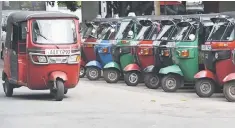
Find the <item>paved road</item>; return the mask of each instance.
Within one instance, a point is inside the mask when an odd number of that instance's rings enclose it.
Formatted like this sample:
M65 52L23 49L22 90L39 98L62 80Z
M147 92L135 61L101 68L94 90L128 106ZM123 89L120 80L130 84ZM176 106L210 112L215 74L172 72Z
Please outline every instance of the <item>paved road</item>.
M148 89L142 85L135 87L128 87L122 82L115 84L107 84L103 81L91 82L84 78L75 89L69 91L65 99L61 102L52 101L48 91L32 91L26 88L15 89L14 97L10 98L5 98L2 88L0 88L0 128L66 128L67 126L71 128L196 128L200 127L205 128L217 128L230 127L234 126L235 116L235 104L226 101L222 94L215 94L212 98L204 99L198 98L196 94L191 90L180 90L176 93L164 93L161 89L153 90Z

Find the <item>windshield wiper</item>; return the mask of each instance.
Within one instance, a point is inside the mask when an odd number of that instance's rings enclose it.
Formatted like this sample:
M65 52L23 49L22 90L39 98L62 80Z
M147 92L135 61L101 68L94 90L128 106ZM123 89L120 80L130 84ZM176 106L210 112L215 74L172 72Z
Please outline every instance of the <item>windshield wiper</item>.
M35 31L37 35L41 36L42 37L47 40L48 40L45 36L40 33L39 33L36 31Z

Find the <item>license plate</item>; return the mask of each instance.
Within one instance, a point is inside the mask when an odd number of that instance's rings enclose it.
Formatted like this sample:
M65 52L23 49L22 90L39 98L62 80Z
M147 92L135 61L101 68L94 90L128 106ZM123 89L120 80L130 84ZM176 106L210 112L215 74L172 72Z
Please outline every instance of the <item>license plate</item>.
M168 42L166 47L170 47L171 49L171 47L175 47L175 42Z
M70 49L46 49L45 52L46 55L70 55L71 51Z
M208 51L210 51L212 49L211 46L212 45L201 45L201 50Z

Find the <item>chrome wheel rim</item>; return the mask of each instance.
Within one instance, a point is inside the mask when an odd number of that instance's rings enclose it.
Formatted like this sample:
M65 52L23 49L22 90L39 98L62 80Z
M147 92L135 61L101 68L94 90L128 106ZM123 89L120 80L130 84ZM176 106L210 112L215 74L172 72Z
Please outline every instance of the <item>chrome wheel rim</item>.
M159 78L155 77L152 77L150 80L150 85L153 86L157 86L157 85L159 82Z
M229 92L230 96L234 97L235 99L235 85L229 85Z
M166 80L166 84L167 88L172 89L174 89L176 86L176 80L174 78L170 78Z
M117 74L118 76L117 72L113 71L111 72L109 72L108 75L108 79L112 81L116 80L117 78Z
M133 84L137 82L138 80L138 75L135 73L131 73L129 77L129 82Z
M98 76L98 70L96 69L91 69L93 70L89 70L89 76L92 78L97 78Z
M203 82L200 87L201 92L205 94L207 94L211 92L211 87L212 85L208 82Z

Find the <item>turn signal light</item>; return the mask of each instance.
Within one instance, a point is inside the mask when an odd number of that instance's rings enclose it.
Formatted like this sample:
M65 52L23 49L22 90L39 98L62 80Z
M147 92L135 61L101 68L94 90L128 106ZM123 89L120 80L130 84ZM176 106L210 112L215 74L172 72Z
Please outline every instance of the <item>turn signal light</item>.
M163 53L164 56L170 56L170 51L168 50L164 50Z
M142 55L151 55L152 54L151 49L147 48L142 48L139 54Z
M184 57L188 57L189 55L189 51L188 50L185 50L181 51L181 56Z
M93 47L93 44L87 44L84 46L89 47Z
M122 44L126 44L128 42L124 40L121 41Z
M103 53L107 53L108 52L108 48L103 48L102 51Z
M221 48L227 48L228 46L228 44L226 43L214 43L216 44L212 44L212 48L216 48L214 49Z

